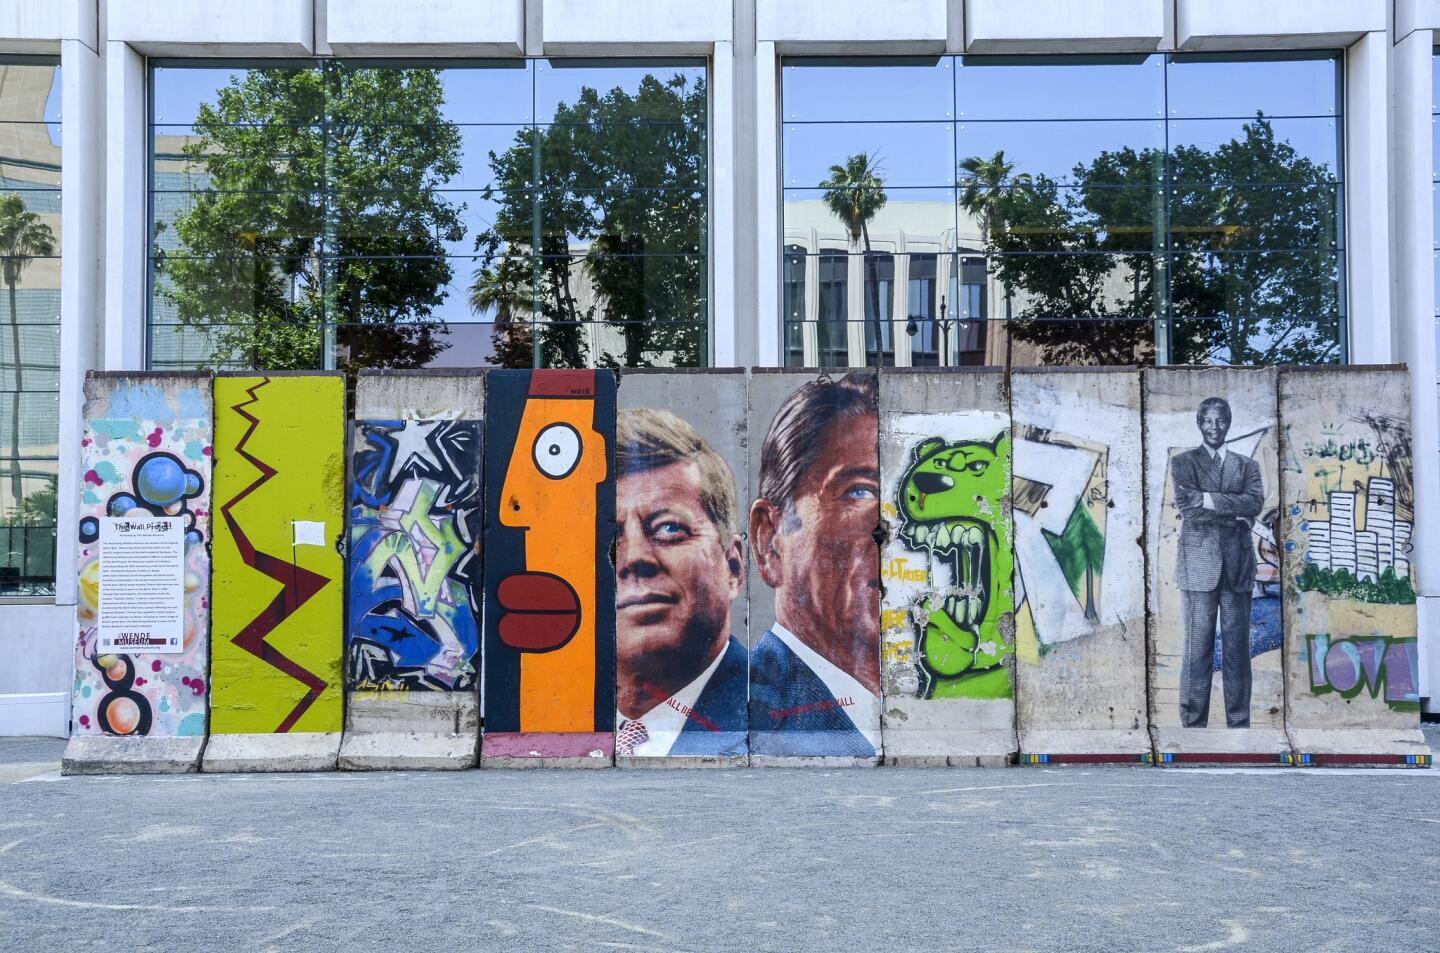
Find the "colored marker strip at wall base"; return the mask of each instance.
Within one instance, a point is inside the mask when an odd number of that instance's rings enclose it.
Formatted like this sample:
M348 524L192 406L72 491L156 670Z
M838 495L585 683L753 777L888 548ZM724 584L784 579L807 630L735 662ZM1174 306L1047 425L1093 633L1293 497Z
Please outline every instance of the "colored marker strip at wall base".
M614 759L614 734L609 732L586 733L576 732L553 733L535 732L486 732L482 739L482 758L539 759L568 758L590 758L608 763Z
M1159 764L1209 764L1272 766L1290 766L1294 764L1294 756L1288 752L1280 753L1195 752L1168 752L1159 754Z
M1315 753L1298 755L1298 765L1304 767L1343 766L1384 766L1430 768L1432 764L1432 755L1372 754L1338 754Z
M1148 752L1138 754L1130 753L1052 754L1021 753L1018 763L1022 765L1069 764L1153 764L1153 755Z

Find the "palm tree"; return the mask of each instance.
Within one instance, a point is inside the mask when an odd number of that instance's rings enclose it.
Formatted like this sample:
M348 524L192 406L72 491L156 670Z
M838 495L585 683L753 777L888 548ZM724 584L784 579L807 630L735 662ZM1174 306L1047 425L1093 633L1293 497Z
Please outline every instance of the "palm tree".
M883 363L883 343L879 289L868 231L868 223L887 202L879 157L863 152L848 157L842 165L831 165L829 178L821 182L819 187L826 190L822 198L825 205L847 228L851 246L863 243L872 308L872 316L876 350L875 355L876 367Z
M12 394L11 455L15 468L12 472L12 493L18 507L23 497L21 474L18 464L20 419L19 400L23 384L23 370L17 300L17 287L22 273L33 258L54 256L55 250L55 237L51 228L41 220L39 215L28 210L18 192L0 196L0 275L7 287L12 333L12 352L15 371L14 390Z
M962 186L959 198L959 206L979 220L982 242L987 254L994 254L995 244L992 240L1004 235L1005 225L1000 203L1007 190L1031 187L1033 179L1028 173L1014 173L1015 163L1006 161L1003 149L998 151L988 160L977 156L965 158L959 164ZM1011 293L1007 287L1005 293L1007 321L1011 316Z

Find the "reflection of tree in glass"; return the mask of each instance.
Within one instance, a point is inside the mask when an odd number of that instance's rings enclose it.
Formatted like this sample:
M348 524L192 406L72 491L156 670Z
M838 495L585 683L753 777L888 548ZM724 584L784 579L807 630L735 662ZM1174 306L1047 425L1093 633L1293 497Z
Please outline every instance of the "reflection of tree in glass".
M437 70L348 67L329 63L322 69L262 69L245 72L219 91L215 102L201 104L185 157L203 176L204 187L172 224L180 248L158 258L158 292L175 306L181 324L215 327L213 362L265 369L312 369L322 364L323 321L360 327L341 329L340 367L421 367L446 348L444 325L425 323L444 299L451 274L443 242L462 240L461 209L436 191L460 170L460 134L442 119L443 92Z
M540 320L539 361L545 366L585 367L593 361L582 332L585 322L602 321L619 330L624 349L618 355L605 350L592 358L600 366L647 366L658 360L682 366L700 364L705 356L705 114L707 95L704 82L677 74L668 81L646 75L633 93L616 87L604 95L583 86L573 105L559 104L551 124L519 133L509 150L489 155L495 183L484 195L499 204L492 226L475 237L482 264L474 274L470 297L472 309L493 312L495 355L490 359L501 366L530 366L534 357L530 321Z
M55 255L55 237L51 228L41 220L39 215L27 209L21 196L15 192L0 197L0 276L7 288L11 335L11 351L14 373L10 420L12 472L12 499L21 499L22 487L19 463L20 451L20 397L24 384L20 326L18 313L17 288L22 273L34 258Z
M1180 145L1167 154L1158 149L1108 151L1074 168L1070 188L1042 174L1025 183L1015 174L994 175L1004 155L961 162L991 166L989 183L960 204L980 220L991 273L1018 302L1010 330L1015 339L1038 346L1046 363L1107 364L1144 363L1154 359L1154 318L1170 318L1170 361L1177 363L1323 363L1337 359L1336 290L1332 253L1336 211L1332 173L1275 138L1270 122L1260 115L1244 125L1244 135L1212 150ZM1170 246L1168 312L1158 263L1165 250L1167 204ZM1168 182L1168 202L1158 184Z
M875 366L883 364L882 314L876 261L872 253L868 224L887 202L879 156L862 152L848 157L843 164L831 165L829 177L818 185L825 191L821 199L829 211L836 216L847 229L851 247L863 244L866 267L866 283L871 299L870 314L873 325Z

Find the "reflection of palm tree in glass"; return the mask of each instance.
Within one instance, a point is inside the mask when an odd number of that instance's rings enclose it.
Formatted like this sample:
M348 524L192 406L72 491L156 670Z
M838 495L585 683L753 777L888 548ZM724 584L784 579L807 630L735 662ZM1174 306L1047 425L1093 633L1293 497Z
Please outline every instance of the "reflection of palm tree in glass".
M851 246L863 244L871 303L871 314L875 339L875 366L883 364L883 337L879 287L867 224L887 202L878 156L862 152L848 157L843 165L831 165L830 177L820 183L820 187L826 190L822 198L824 205L846 226Z
M1027 173L1015 173L1015 163L1007 161L1003 150L999 150L988 160L977 156L965 158L959 164L962 185L958 204L979 221L981 242L988 254L991 248L998 244L1007 224L1001 212L1003 199L1009 190L1030 187L1033 178ZM1011 291L1007 284L1004 290L1007 320L1012 317L1012 300Z
M51 257L55 250L53 231L37 214L28 210L19 194L12 193L0 198L0 274L7 288L10 320L12 329L12 357L14 364L14 385L11 421L12 497L18 508L23 496L22 478L19 466L20 394L23 389L23 366L17 300L17 287L22 273L35 257Z

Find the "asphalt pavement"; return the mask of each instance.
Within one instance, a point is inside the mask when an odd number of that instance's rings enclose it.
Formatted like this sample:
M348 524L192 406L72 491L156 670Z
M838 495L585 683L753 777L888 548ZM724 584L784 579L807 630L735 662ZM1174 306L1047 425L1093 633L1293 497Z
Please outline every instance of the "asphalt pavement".
M1076 768L643 770L60 778L59 741L0 738L0 950L403 951L953 951L1435 951L1440 944L1440 770Z

